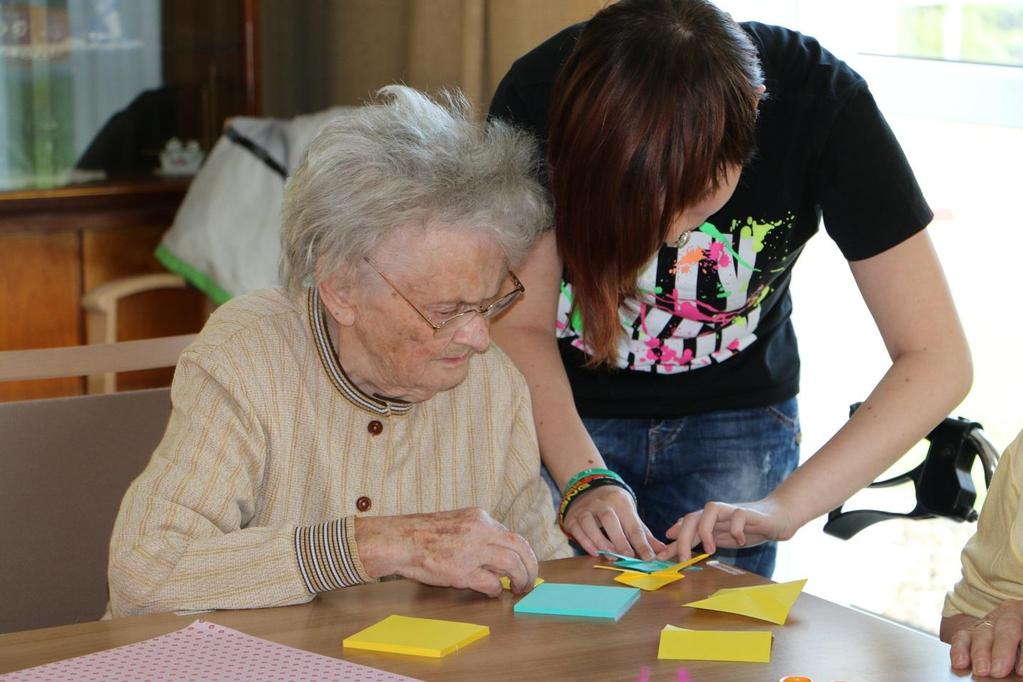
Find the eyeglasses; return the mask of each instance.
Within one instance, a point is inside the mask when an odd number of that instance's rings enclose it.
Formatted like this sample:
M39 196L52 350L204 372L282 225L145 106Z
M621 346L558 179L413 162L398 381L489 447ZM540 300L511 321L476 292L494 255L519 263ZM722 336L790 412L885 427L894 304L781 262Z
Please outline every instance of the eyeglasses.
M405 302L433 329L436 336L443 336L452 335L467 324L475 313L487 320L492 319L510 307L525 291L524 285L510 269L508 273L514 287L512 291L501 296L489 304L476 307L472 307L455 314L440 322L436 322L400 291L367 257L362 258L391 288Z

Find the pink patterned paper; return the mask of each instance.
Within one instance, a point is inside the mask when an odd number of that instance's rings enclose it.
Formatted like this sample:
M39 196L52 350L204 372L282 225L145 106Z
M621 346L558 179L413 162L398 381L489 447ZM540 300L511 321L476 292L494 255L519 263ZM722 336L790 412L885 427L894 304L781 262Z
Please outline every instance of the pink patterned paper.
M4 680L103 682L150 680L185 681L215 680L219 682L262 680L288 680L297 682L328 679L341 681L376 682L406 681L414 679L260 639L229 628L202 620L198 620L182 630L133 644L20 671L0 676Z

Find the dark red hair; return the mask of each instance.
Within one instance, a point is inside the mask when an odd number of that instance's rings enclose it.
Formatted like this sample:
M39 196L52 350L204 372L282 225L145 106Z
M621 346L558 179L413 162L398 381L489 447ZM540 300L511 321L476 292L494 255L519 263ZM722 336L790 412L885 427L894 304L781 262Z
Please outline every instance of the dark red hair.
M550 186L554 200L557 242L574 292L574 304L581 317L592 366L608 362L614 357L619 333L618 308L625 298L634 295L637 273L665 241L672 224L685 208L715 190L730 166L745 164L753 151L758 90L763 80L756 50L739 25L714 5L703 0L620 0L597 13L587 24L557 78L550 109L548 158Z

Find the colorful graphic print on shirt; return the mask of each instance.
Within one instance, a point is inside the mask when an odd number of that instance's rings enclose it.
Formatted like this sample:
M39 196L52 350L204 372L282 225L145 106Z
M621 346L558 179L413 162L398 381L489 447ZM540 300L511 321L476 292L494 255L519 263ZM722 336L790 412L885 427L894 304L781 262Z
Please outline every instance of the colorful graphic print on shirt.
M772 290L772 284L794 259L795 253L786 253L787 238L792 229L794 218L790 215L783 219L733 221L729 232L723 232L708 221L699 227L681 250L668 245L659 250L642 270L637 282L639 295L626 301L619 309L619 320L625 332L619 339L615 366L631 370L670 374L701 368L733 357L756 341L762 303ZM570 283L562 281L556 326L558 337L571 340L573 346L587 353L580 315L573 308L573 291Z

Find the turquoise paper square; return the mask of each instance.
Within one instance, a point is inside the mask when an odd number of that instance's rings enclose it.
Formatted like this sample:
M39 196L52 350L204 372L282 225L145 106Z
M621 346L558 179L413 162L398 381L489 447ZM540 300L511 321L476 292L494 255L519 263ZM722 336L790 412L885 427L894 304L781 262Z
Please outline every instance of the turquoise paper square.
M515 604L514 611L520 613L571 616L608 619L616 621L624 615L640 596L640 590L636 588L544 582Z

